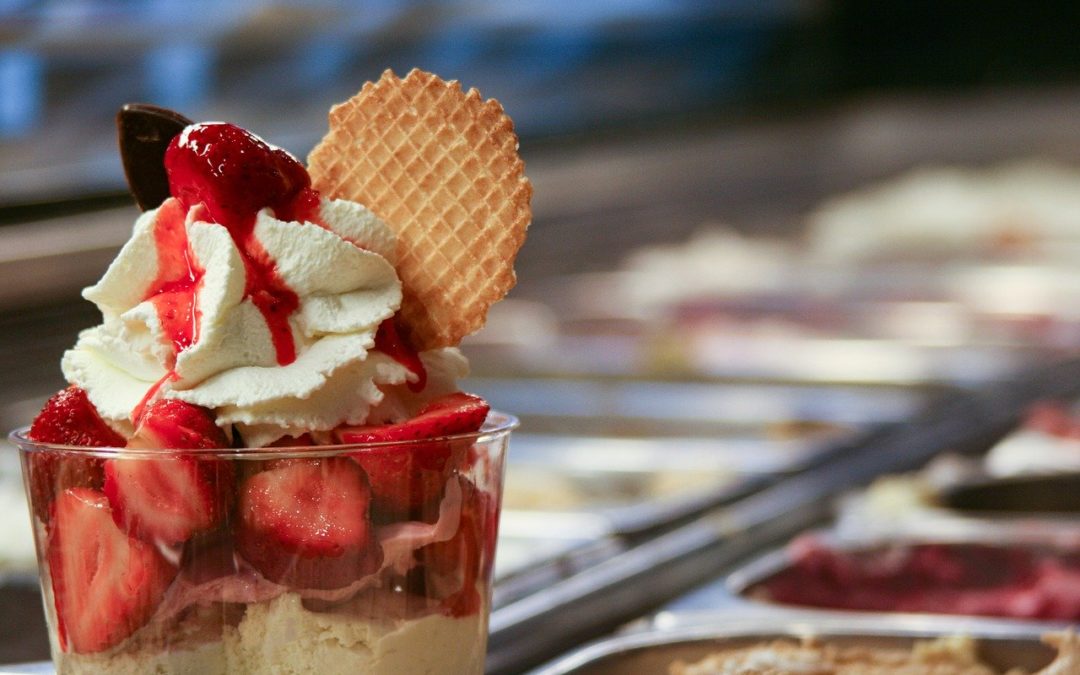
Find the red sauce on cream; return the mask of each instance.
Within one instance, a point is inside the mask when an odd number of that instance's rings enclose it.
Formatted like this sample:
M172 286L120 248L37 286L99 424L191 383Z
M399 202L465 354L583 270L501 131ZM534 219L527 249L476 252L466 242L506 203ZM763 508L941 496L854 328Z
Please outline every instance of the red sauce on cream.
M185 209L176 199L170 199L165 201L159 209L153 228L157 257L157 274L144 296L144 300L150 300L155 306L162 329L173 346L174 356L198 340L199 324L199 313L195 300L205 272L199 265L190 247L185 228Z
M417 352L401 337L393 318L388 318L381 323L377 330L375 338L375 349L384 353L418 376L416 381L407 383L408 388L415 393L424 389L427 379L427 372Z
M299 307L299 298L279 276L275 263L253 234L258 210L269 207L280 220L319 222L319 195L310 185L310 178L302 165L285 151L270 146L256 136L234 125L214 123L191 126L172 140L166 154L165 163L172 194L186 209L202 203L208 220L226 226L244 261L246 278L245 295L260 311L271 334L278 364L286 365L296 360L296 347L288 317ZM191 342L182 345L173 341L180 350Z

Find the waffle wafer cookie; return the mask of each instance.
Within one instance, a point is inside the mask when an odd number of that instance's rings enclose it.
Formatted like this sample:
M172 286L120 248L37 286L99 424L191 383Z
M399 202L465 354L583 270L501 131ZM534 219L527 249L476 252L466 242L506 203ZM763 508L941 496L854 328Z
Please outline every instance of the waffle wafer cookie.
M330 130L307 158L313 185L326 196L362 202L389 224L397 233L397 270L404 287L400 317L411 344L420 350L453 345L483 326L489 306L504 296L515 283L513 264L531 218L530 203L532 189L517 151L518 141L510 119L496 100L483 101L475 88L464 93L457 81L448 82L415 68L403 80L387 69L377 83L367 82L356 96L330 110Z

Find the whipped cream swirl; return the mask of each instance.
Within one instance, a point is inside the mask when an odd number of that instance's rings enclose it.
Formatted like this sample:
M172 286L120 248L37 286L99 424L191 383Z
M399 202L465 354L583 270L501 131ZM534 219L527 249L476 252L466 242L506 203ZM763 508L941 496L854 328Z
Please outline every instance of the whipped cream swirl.
M226 227L198 219L203 210L196 206L183 215L188 249L173 255L186 255L201 275L194 289L192 342L178 351L163 324L160 308L147 296L154 286L163 238L155 234L172 200L138 218L132 235L101 280L82 293L102 311L103 324L83 331L75 347L65 353L61 366L68 381L85 389L102 416L121 431L130 432L132 412L149 396L171 397L214 409L220 426L235 425L247 446L262 446L284 436L329 430L339 425L365 423L372 408L405 410L413 405L384 401L383 389L396 393L417 376L388 356L374 349L377 326L396 312L401 302L401 286L393 266L395 242L391 229L364 206L346 200L323 200L318 223L282 222L267 208L257 214L253 235L272 262L279 278L300 300L287 320L296 348L296 359L284 365L278 363L273 336L262 313L245 293L245 262ZM464 374L468 365L455 349L421 355L438 374L430 395L451 387L453 379Z

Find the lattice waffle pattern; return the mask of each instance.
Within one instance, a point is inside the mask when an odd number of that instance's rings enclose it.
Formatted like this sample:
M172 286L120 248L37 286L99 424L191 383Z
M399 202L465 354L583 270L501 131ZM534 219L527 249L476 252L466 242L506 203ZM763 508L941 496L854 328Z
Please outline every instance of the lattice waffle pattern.
M412 345L420 350L453 345L483 326L489 306L504 296L515 283L513 264L531 218L530 203L532 189L517 151L518 141L511 121L496 100L483 101L475 88L463 93L459 83L443 81L434 75L414 69L403 80L387 70L377 83L366 83L356 96L330 110L330 131L307 158L313 185L326 196L353 200L368 206L397 232L398 273L403 283L403 303L399 315Z

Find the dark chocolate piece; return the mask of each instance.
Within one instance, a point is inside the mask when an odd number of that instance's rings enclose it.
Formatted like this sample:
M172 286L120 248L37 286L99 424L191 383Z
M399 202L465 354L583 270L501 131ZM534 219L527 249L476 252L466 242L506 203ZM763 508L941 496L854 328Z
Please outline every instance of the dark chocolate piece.
M145 211L157 207L170 196L168 181L164 165L164 155L170 141L193 121L174 111L147 104L125 104L116 116L120 155L129 188L141 210Z

